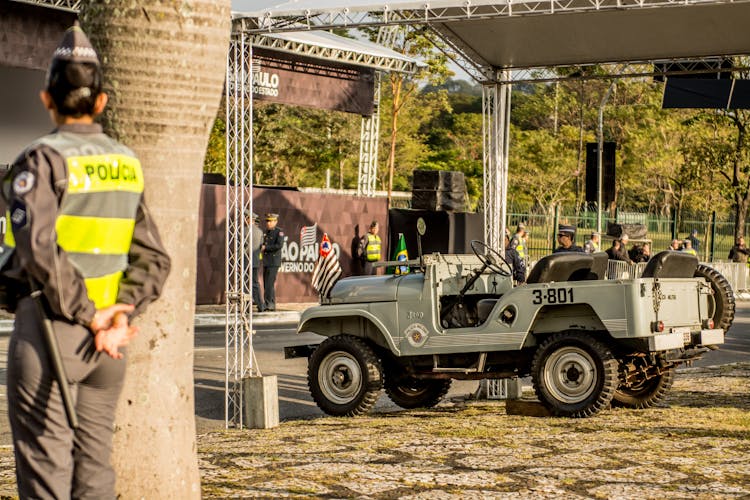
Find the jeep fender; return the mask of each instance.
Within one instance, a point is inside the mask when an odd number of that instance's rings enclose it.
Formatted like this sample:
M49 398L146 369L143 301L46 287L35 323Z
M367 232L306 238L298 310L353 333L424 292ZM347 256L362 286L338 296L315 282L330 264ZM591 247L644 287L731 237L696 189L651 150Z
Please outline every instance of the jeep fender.
M328 337L344 334L348 334L372 341L374 344L389 350L396 355L400 355L400 350L392 337L386 333L387 329L381 320L365 309L352 309L351 305L347 305L345 310L336 310L335 306L321 306L308 309L303 312L297 329L298 333L309 332Z
M572 305L545 305L538 309L531 323L528 334L523 345L525 347L536 345L538 335L542 335L571 330L594 332L608 331L609 330L590 304L581 303Z

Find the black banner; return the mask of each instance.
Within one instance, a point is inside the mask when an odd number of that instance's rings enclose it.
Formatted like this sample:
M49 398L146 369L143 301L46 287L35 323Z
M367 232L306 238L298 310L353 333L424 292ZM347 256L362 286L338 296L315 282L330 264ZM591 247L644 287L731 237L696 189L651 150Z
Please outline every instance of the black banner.
M374 70L367 68L333 63L260 49L253 50L252 78L253 100L298 105L330 110L335 110L368 116L373 114L374 84Z

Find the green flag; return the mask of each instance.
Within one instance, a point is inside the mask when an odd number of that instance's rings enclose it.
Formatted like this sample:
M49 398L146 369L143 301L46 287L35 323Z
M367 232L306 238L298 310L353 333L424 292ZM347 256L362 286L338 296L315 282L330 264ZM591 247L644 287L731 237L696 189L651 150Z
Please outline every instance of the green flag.
M399 233L399 238L398 243L396 247L394 255L392 260L397 261L401 261L405 262L408 261L408 254L406 246L405 239L403 233ZM405 265L401 266L396 266L393 270L393 274L399 275L408 274L409 272L409 266Z

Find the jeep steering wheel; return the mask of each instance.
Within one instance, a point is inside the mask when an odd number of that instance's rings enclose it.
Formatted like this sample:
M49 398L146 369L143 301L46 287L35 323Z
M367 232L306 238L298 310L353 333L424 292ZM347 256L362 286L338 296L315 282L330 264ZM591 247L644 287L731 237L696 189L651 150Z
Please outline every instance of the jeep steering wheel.
M512 268L508 262L498 252L479 240L472 240L470 244L472 250L486 268L493 272L505 277L512 275ZM505 269L501 266L505 265Z

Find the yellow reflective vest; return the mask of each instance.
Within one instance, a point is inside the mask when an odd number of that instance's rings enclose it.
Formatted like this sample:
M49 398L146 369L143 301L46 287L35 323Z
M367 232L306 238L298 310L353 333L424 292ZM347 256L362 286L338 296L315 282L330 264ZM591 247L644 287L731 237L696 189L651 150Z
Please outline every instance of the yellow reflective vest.
M366 249L365 250L366 260L370 262L374 262L381 259L381 240L379 236L369 233L368 232L367 237Z
M137 212L144 188L144 180L140 162L128 148L113 142L101 146L113 148L111 153L102 153L102 148L96 148L95 154L85 155L87 142L73 134L56 134L39 140L57 151L64 157L68 174L67 188L60 205L55 223L57 243L66 253L72 264L77 268L84 278L88 296L98 309L116 304L120 281L128 264L128 254L131 245ZM16 246L11 226L5 235L5 244L10 247Z

